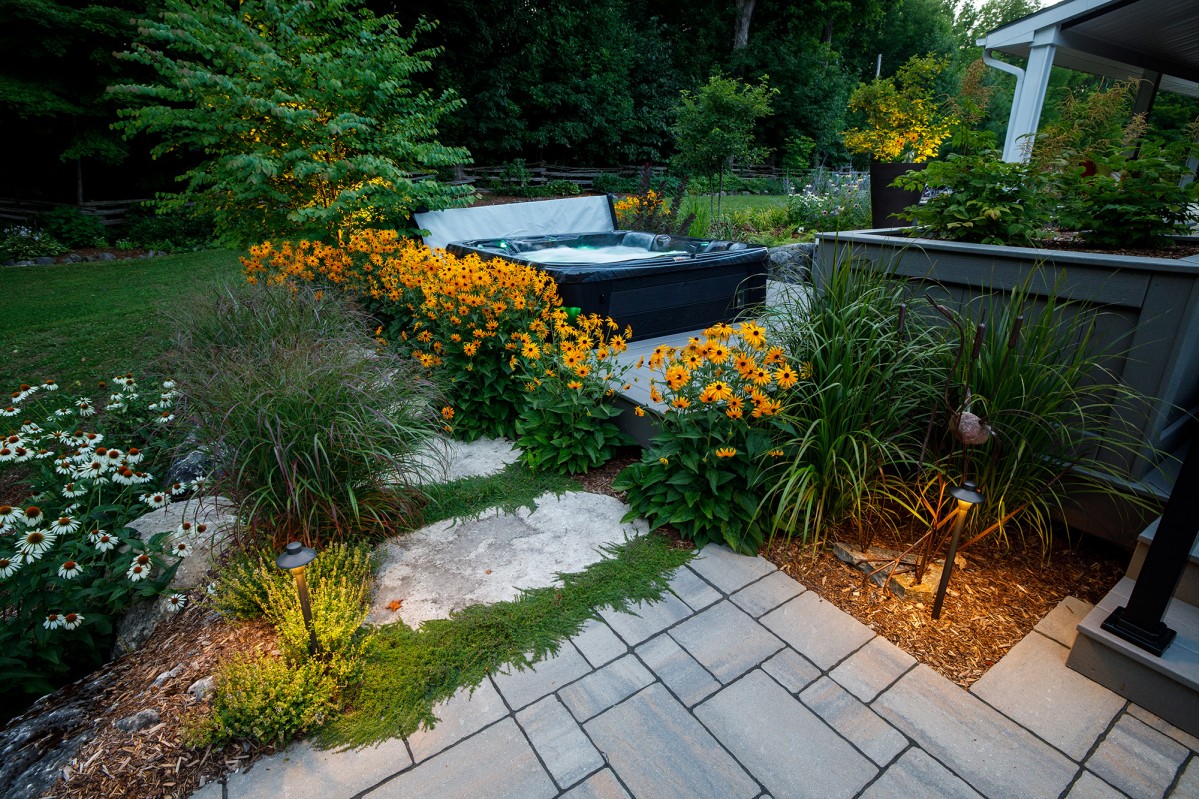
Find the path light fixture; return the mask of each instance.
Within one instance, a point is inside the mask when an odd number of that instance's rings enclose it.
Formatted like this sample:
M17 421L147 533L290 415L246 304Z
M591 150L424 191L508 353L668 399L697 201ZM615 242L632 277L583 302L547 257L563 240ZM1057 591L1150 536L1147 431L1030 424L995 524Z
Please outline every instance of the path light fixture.
M278 556L275 564L280 568L290 571L294 576L305 626L309 636L309 655L315 655L317 648L317 641L312 621L311 604L304 574L306 568L315 558L317 554L315 550L293 541L287 544L284 553Z
M932 609L932 619L939 619L942 606L949 582L966 517L971 509L984 501L983 495L978 493L976 484L972 481L965 481L961 487L956 486L950 489L949 493L957 502L957 517L954 523L950 544L942 569L941 577Z

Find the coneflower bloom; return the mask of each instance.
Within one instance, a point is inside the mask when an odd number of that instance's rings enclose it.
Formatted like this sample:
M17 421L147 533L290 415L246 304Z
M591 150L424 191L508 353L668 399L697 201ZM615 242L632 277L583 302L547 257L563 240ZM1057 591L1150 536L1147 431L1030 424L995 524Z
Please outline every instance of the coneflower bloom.
M23 515L20 509L10 505L0 504L0 525L15 521Z
M46 616L45 620L43 623L43 627L50 630L59 628L64 626L65 622L61 614L51 613Z
M53 546L56 539L54 535L42 530L31 530L22 537L18 545L19 552L28 560L34 560L38 559Z
M68 630L73 630L79 627L85 619L84 615L80 613L69 613L62 616L63 627Z
M167 610L173 612L177 612L183 608L186 603L186 596L180 593L176 593L169 596L166 600Z
M170 496L165 492L153 492L140 495L140 500L152 508L159 509L167 506L170 502Z
M24 524L32 527L42 522L44 518L44 513L38 506L29 506L24 510L23 519Z
M82 573L82 568L75 560L69 560L60 565L58 572L58 577L68 580L73 579Z
M178 542L173 544L169 552L179 558L184 558L190 555L193 550L187 542Z
M12 558L4 557L0 557L0 579L7 578L19 570L22 562L21 557L18 555Z
M49 528L51 533L58 535L62 535L72 533L79 529L80 524L78 520L71 516L64 515L51 523Z
M127 578L132 582L136 582L144 579L149 576L150 567L140 565L135 562L129 569L127 572Z
M111 550L121 542L118 538L102 531L97 531L98 533L94 542L96 550L100 552L105 552Z

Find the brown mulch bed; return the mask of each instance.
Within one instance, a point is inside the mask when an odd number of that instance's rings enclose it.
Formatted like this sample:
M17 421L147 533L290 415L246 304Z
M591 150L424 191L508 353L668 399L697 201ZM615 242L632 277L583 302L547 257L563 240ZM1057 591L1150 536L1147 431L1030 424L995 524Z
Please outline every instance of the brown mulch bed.
M199 702L186 691L195 681L213 674L221 662L275 649L275 632L265 623L229 624L203 606L188 606L141 649L103 668L102 690L89 702L95 709L88 720L95 736L82 747L59 782L44 796L65 799L118 796L133 799L181 799L189 796L202 784L244 766L267 750L234 743L222 749L190 749L183 742L188 722L206 709L207 701ZM123 732L112 723L146 709L157 711L161 720L139 732ZM179 669L156 687L152 685L157 676ZM79 690L87 690L82 680Z

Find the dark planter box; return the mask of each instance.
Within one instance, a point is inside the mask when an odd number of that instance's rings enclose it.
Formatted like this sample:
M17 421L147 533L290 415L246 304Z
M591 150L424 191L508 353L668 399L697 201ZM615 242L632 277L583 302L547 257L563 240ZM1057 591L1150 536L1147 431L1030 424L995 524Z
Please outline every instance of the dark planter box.
M1122 421L1133 426L1147 444L1140 460L1130 455L1120 464L1130 482L1149 493L1161 495L1162 478L1151 474L1162 453L1175 453L1185 445L1199 399L1199 255L1180 260L961 243L907 237L899 228L820 235L814 275L817 284L832 265L847 257L858 267L885 268L920 285L924 292L947 304L962 304L994 292L1006 292L1023 283L1034 268L1041 267L1032 288L1035 297L1047 297L1058 284L1063 296L1099 313L1095 346L1112 348L1121 353L1106 364L1117 377L1154 401L1146 412ZM1122 423L1113 414L1112 425Z

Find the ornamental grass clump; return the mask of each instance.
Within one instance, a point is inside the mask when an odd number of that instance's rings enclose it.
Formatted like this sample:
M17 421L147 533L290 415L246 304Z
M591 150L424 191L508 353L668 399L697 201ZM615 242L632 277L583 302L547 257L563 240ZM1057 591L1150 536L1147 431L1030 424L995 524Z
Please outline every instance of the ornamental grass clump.
M772 345L764 328L752 321L733 326L721 322L680 349L662 345L652 353L648 366L662 373L662 379L651 384L651 399L666 406L660 432L642 460L619 473L613 488L627 492L631 519L643 515L653 527L670 524L699 546L715 541L745 553L756 553L765 540L768 514L761 510L767 495L766 475L771 466L787 456L782 442L790 431L780 416L806 375L807 367L795 361L781 346Z
M167 506L198 486L177 484L163 489L152 474L168 429L174 426L175 384L139 385L131 375L120 375L99 386L102 398L65 395L54 380L20 386L0 410L0 469L23 468L31 497L19 506L0 504L0 606L5 609L0 631L0 678L8 689L42 694L52 689L55 677L80 667L91 668L107 659L117 615L132 602L164 593L180 559L191 553L187 538L171 543L174 530L157 532L144 540L128 523L154 509ZM167 606L177 610L187 599L178 595Z
M415 486L423 469L420 454L440 424L431 408L436 399L433 389L406 360L385 351L376 352L368 321L338 297L310 286L251 286L225 290L215 302L198 306L179 320L181 333L174 361L185 396L187 417L195 436L211 449L216 465L215 488L238 503L239 528L249 536L246 545L272 543L277 549L292 539L311 544L362 534L386 535L409 526L419 510L419 493Z
M628 385L624 381L630 367L617 365L616 357L626 350L631 328L621 331L615 321L592 314L569 319L563 310L555 313L553 338L539 345L529 334L521 340L521 366L526 394L516 425L523 460L533 471L550 470L574 474L600 466L611 458L617 446L632 442L616 425L614 420L622 412L611 403L617 390Z
M444 408L445 425L455 436L469 441L484 436L516 436L516 420L523 402L523 382L518 375L521 351L527 339L541 347L550 339L555 309L561 304L552 278L538 269L497 259L484 261L475 255L458 257L398 236L394 231L365 231L352 235L344 248L306 241L295 244L270 242L251 248L250 257L243 260L249 279L277 283L310 284L336 287L353 293L382 323L376 332L399 352L419 363L429 377L436 379L453 402Z

